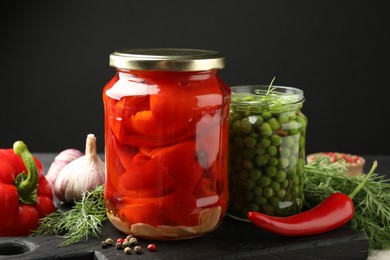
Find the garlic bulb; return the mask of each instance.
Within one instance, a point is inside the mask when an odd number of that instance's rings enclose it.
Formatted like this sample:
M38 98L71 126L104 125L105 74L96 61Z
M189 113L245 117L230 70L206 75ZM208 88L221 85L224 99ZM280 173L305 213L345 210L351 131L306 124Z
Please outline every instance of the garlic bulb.
M46 175L47 180L51 185L53 187L56 180L59 174L63 167L72 161L84 155L84 153L76 149L71 149L71 148L65 150L61 152L56 156L49 169Z
M86 150L84 155L72 161L62 168L54 184L54 193L58 200L65 203L72 203L76 200L77 201L81 200L83 191L90 191L96 188L96 186L104 184L105 180L105 165L98 156L96 150L96 137L92 134L88 134L86 141Z

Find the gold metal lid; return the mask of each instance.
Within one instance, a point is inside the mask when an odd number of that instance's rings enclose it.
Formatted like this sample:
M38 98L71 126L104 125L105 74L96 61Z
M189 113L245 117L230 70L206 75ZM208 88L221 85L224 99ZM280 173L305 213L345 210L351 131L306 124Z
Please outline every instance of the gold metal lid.
M147 49L126 49L113 52L110 56L110 66L121 69L142 70L179 71L200 71L218 69L224 68L224 57L219 52L208 50L192 49L170 48L151 48Z

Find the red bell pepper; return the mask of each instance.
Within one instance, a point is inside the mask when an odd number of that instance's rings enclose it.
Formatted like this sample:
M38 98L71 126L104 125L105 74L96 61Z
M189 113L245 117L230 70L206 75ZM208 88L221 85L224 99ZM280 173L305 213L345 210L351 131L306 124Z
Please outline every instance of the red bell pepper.
M14 143L13 149L0 149L0 236L24 236L28 235L39 226L39 219L46 215L55 211L55 207L53 202L52 189L50 185L42 173L43 169L42 165L38 159L31 155L26 146L21 140Z

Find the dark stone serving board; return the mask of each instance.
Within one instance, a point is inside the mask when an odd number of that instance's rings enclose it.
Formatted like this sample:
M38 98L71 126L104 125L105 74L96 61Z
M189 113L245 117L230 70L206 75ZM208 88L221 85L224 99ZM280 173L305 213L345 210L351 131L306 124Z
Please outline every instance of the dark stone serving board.
M59 243L63 242L64 238L54 236L44 237L0 237L0 259L96 259L100 260L107 259L260 259L264 260L273 259L310 259L314 260L325 259L354 259L368 259L368 240L366 236L358 233L345 226L333 231L314 236L298 237L284 237L267 232L256 227L252 223L239 221L226 216L220 227L216 230L204 236L187 240L171 241L153 241L138 239L139 243L142 247L143 253L139 255L133 254L125 255L123 251L112 247L104 249L99 245L101 241L110 237L115 240L126 235L115 229L111 223L106 221L102 232L99 238L91 238L66 247L56 247ZM47 168L54 155L47 156L43 154L39 158ZM147 247L148 243L155 243L157 251L148 251ZM389 162L388 157L381 157L382 161Z
M99 242L110 237L115 240L120 237L126 236L115 229L110 222L106 222L100 238L94 238L82 241L66 247L56 247L65 239L53 236L45 237L28 237L0 238L0 259L103 259L317 259L355 259L368 259L368 241L366 236L357 233L345 227L320 235L304 237L284 237L272 234L262 230L249 223L238 221L227 216L222 224L218 229L207 235L187 240L171 241L153 241L137 239L143 250L143 254L137 254L125 255L123 250L118 250L114 247L102 248ZM155 243L157 251L148 251L147 247L148 243Z

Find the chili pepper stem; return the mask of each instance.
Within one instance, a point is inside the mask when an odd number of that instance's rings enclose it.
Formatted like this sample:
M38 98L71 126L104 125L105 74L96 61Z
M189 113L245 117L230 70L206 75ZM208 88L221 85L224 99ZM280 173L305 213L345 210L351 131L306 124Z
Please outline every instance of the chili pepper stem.
M369 172L363 180L355 189L355 190L351 192L348 196L352 199L353 199L355 195L359 192L368 180L370 177L374 172L377 166L377 161L375 160Z
M37 200L38 178L38 170L33 157L24 142L20 141L14 142L13 149L15 154L22 158L23 161L28 172L28 175L24 172L20 173L15 179L15 185L18 191L20 201L26 204L35 204Z

